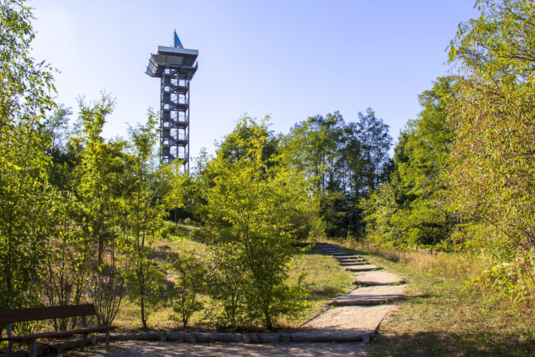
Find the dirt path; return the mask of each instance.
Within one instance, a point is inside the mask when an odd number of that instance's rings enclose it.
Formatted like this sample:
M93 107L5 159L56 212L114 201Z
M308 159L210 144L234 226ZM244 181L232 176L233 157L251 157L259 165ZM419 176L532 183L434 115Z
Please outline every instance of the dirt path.
M206 357L210 356L227 357L257 357L264 356L277 357L290 356L294 357L331 356L335 357L342 356L362 356L368 346L363 344L347 343L336 344L330 343L277 343L255 344L231 343L200 343L196 344L184 343L138 341L113 342L111 351L107 353L102 346L98 345L84 352L71 352L69 356L101 357L151 356L158 357L172 357L193 356Z
M334 298L331 302L331 308L310 321L303 326L304 331L317 332L321 331L344 332L357 332L375 334L381 322L390 309L393 301L404 297L405 285L400 285L404 282L395 275L381 270L382 268L372 265L368 265L364 256L350 255L331 245L319 243L315 245L314 249L321 253L332 256L355 277L356 288L348 293Z

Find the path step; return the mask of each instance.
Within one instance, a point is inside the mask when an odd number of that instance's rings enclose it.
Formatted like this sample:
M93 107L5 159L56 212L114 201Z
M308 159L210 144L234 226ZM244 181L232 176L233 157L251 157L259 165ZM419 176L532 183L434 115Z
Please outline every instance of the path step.
M393 303L396 299L376 299L372 300L360 299L348 300L337 300L329 301L328 303L329 305L338 306L371 306L389 304Z
M364 265L368 265L368 263L364 261L360 261L362 262L340 262L338 263L342 266L347 266Z
M335 306L356 306L379 305L393 302L396 300L404 297L405 286L374 286L376 287L360 288L356 289L347 294L335 298L328 303Z
M357 287L349 293L334 298L327 303L333 306L313 318L302 326L302 331L313 333L329 331L329 333L337 334L349 332L376 331L384 317L391 308L394 301L405 297L404 292L406 285L396 285L404 281L397 276L384 271L379 271L380 267L367 263L363 256L343 251L334 245L324 244L318 244L314 247L316 252L334 257L338 260L340 266L353 273L354 281Z
M378 282L380 281L375 282L373 281L366 281L362 282L358 280L355 280L353 284L356 285L365 287L380 286L388 286L399 282L396 282L392 283ZM399 283L403 283L404 282L400 282Z
M352 265L350 266L346 266L346 270L359 272L364 271L370 271L378 269L383 269L374 265Z

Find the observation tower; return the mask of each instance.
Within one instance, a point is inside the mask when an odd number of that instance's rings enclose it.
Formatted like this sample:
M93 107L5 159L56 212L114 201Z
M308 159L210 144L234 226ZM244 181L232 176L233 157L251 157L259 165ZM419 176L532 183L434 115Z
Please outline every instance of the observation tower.
M173 47L159 46L156 54L151 54L146 71L148 76L161 78L160 101L160 145L161 149L160 156L161 162L169 164L176 159L183 161L185 171L189 171L189 144L190 132L189 128L190 114L190 82L197 70L198 66L197 60L198 50L184 48L175 30Z

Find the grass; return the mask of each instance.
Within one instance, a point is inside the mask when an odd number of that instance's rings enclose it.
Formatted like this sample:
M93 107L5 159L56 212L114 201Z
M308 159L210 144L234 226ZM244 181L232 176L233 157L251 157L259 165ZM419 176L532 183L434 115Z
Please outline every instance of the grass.
M352 286L351 276L342 268L338 264L334 258L322 255L316 252L298 251L291 262L288 283L295 286L298 282L300 276L304 275L302 282L304 286L309 292L307 297L308 307L295 316L279 318L274 325L279 329L285 330L299 327L303 323L323 310L325 303L336 296L347 292ZM154 252L152 257L157 264L164 263L169 252L175 252L185 249L194 250L201 256L208 254L207 247L203 244L185 238L174 240L163 240L154 245ZM141 331L142 327L139 315L139 306L135 303L125 299L117 316L114 324L119 326L119 332L130 332ZM172 308L164 305L149 311L148 324L149 328L155 330L165 330L169 331L181 329L181 323L176 320ZM210 331L214 330L208 309L194 313L188 325L188 331ZM166 272L165 282L168 286L174 283L172 272ZM207 307L210 306L210 298L206 296L200 296Z
M494 292L475 286L467 286L466 282L472 277L478 274L480 264L475 260L470 260L462 256L447 254L431 254L421 251L402 252L349 242L339 246L349 252L367 254L371 263L384 267L408 281L408 300L397 303L382 323L379 337L374 341L367 355L373 356L535 356L535 320L534 311L527 306L514 304L507 300L496 301Z
M181 239L165 240L161 240L153 245L153 249L152 258L156 264L161 266L166 263L167 255L171 252L178 252L182 250L186 250L195 251L199 256L204 256L208 253L205 245L191 240L184 235ZM120 309L114 322L118 327L118 332L137 332L142 330L142 326L140 318L140 308L137 303L125 298L122 303ZM147 320L147 324L151 330L164 330L168 331L180 329L182 325L175 316L172 307L166 304L162 304L158 306L148 310L149 315ZM209 329L202 312L195 312L189 323L188 329L197 331ZM171 271L165 271L164 283L169 287L173 285L175 280ZM200 300L209 303L209 298L201 295Z
M298 280L299 275L304 274L303 286L310 292L306 299L309 304L308 308L301 313L296 319L289 320L285 319L280 320L278 325L285 325L289 328L294 328L299 326L310 318L323 310L326 302L337 296L345 293L352 288L353 279L338 263L333 257L323 255L313 251L298 253L293 259L290 271L290 285L296 285Z

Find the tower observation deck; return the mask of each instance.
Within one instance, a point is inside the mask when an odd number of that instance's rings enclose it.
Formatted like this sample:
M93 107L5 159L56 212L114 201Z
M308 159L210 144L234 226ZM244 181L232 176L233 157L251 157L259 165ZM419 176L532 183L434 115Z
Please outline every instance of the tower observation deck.
M189 128L190 114L190 82L197 70L198 66L197 62L198 50L184 49L182 44L175 30L174 35L174 47L158 46L157 53L151 55L146 71L148 76L161 78L160 103L160 158L163 163L170 163L177 158L184 162L184 170L189 171L189 144L190 132Z

